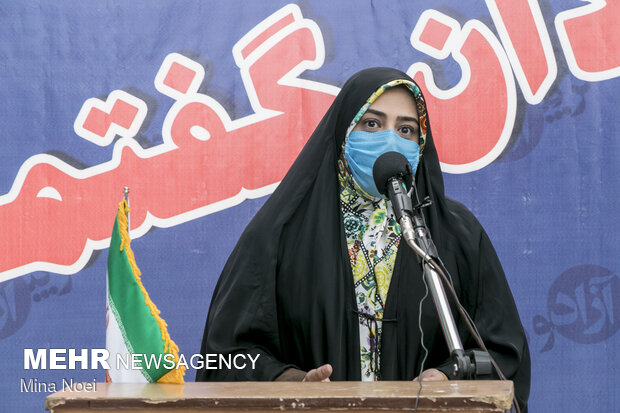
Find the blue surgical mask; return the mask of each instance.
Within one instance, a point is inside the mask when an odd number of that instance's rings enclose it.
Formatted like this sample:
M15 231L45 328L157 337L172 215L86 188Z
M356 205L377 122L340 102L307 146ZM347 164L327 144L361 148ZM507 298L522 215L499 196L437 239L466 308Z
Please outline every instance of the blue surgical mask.
M376 132L354 131L349 134L345 146L344 154L350 170L356 183L366 192L375 197L382 197L375 184L373 176L373 167L378 157L387 152L395 151L405 156L411 165L414 175L417 168L420 152L420 146L416 142L400 137L393 128L385 131Z

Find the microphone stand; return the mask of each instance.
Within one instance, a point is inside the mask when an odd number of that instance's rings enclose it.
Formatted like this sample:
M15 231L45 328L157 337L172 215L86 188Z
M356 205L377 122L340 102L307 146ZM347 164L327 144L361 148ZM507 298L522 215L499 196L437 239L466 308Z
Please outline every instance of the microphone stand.
M446 341L454 367L452 379L474 379L478 376L491 374L491 361L488 353L480 350L464 350L439 274L444 272L438 264L438 254L422 216L421 208L430 205L430 199L413 207L410 196L406 193L404 184L397 179L390 179L387 184L387 189L392 203L401 206L398 208L394 208L397 220L401 227L403 237L409 246L414 250L422 264L424 276L429 287ZM415 185L411 186L415 192Z

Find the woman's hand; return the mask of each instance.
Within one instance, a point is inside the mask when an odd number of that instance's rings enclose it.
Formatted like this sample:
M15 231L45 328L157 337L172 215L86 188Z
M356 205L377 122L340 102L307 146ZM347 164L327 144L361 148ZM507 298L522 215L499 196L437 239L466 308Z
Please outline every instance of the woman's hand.
M427 370L423 371L421 375L421 380L424 381L446 381L449 379L448 378L444 373L437 369L432 368ZM419 381L420 377L416 377L413 381Z
M330 381L329 377L331 376L333 369L330 364L325 364L315 369L308 371L305 376L303 381L315 381L328 382Z

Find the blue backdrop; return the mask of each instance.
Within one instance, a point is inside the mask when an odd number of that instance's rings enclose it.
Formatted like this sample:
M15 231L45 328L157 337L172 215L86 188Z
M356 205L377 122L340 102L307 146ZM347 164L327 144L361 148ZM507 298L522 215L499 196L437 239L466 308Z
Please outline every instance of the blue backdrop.
M245 49L235 58L232 47L243 38L248 48L268 44L270 36L286 27L265 19L293 15L286 23L306 36L286 49L289 56L310 51L312 63L299 77L313 82L317 95L330 96L352 73L370 66L392 66L416 75L428 98L431 123L440 145L447 194L467 205L487 230L503 264L528 337L532 359L531 411L616 411L620 408L618 358L620 318L620 219L620 115L620 27L612 19L620 14L620 5L552 0L466 2L445 0L435 2L415 1L212 2L200 1L131 2L67 0L53 3L34 1L0 2L0 175L0 331L3 373L0 377L0 411L42 411L46 392L22 392L21 379L49 382L67 379L104 382L103 370L24 370L23 348L105 348L105 303L106 246L123 185L114 171L148 176L160 166L170 178L150 181L144 202L171 202L171 208L157 216L138 196L130 201L137 210L132 245L146 288L168 324L171 335L184 354L198 353L211 293L226 259L242 231L277 183L266 170L252 182L252 192L236 196L245 183L240 181L233 197L223 194L198 205L182 194L206 165L185 165L182 174L183 156L164 161L163 148L170 149L170 125L180 107L199 94L215 99L231 119L248 119L259 110L249 84L255 85L260 102L268 74L247 71L252 50ZM167 55L178 67L195 68L194 84L164 64ZM153 162L131 163L116 153L123 145ZM108 196L94 181L101 178L118 186L118 196ZM243 163L253 149L235 145L236 162ZM89 116L98 117L107 130L89 125ZM239 131L261 122L232 123ZM312 125L303 117L290 129ZM129 106L114 112L113 103L126 102Z

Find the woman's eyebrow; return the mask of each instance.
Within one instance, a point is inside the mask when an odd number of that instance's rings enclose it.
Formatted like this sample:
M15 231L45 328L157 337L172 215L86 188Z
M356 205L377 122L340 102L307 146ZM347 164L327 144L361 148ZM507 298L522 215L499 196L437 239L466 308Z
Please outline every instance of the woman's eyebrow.
M414 122L418 124L419 124L419 119L415 118L416 117L404 116L398 116L397 119L399 121L403 121Z
M366 110L365 114L368 113L373 114L380 117L385 118L387 117L385 113L374 109L370 109L370 108Z

